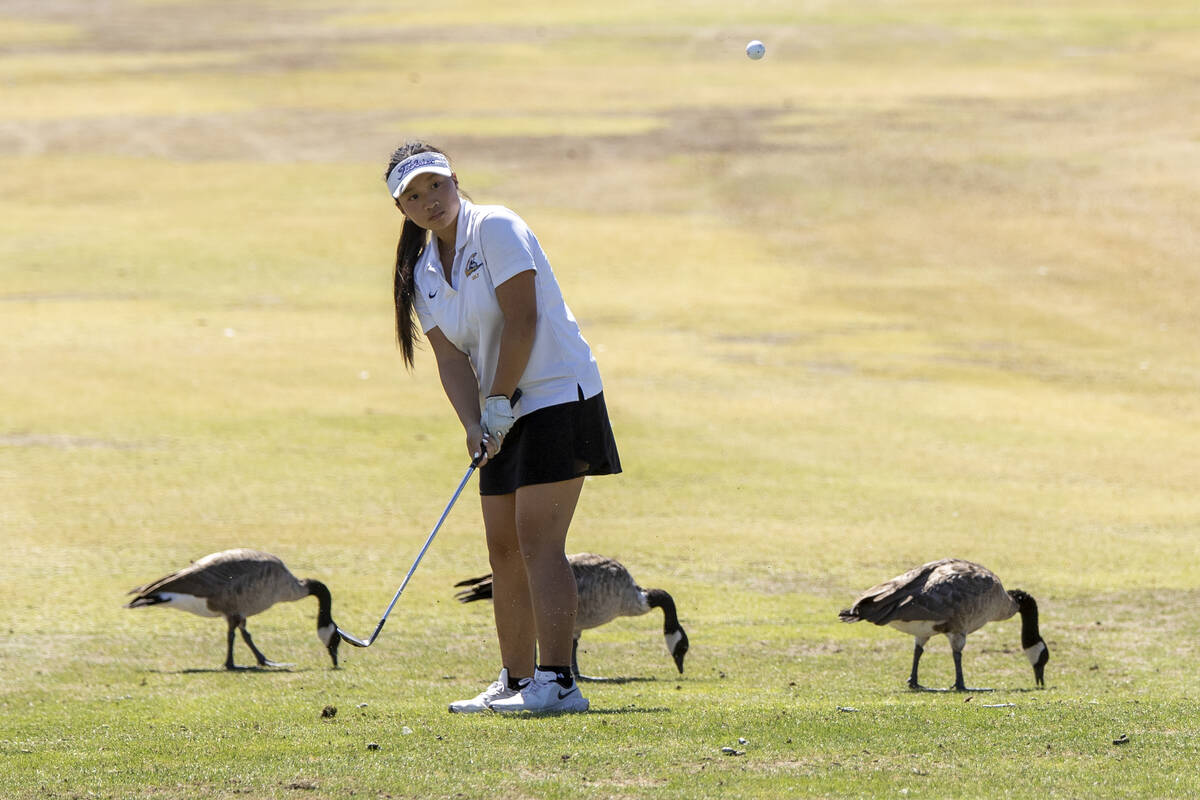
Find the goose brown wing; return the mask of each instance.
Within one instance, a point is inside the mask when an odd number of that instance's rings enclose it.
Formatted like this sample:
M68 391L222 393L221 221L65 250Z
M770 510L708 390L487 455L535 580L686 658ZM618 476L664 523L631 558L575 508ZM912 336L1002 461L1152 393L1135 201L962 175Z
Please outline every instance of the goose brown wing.
M872 587L861 594L850 609L843 611L839 616L845 621L865 620L878 625L885 625L894 620L909 621L939 619L937 608L924 598L931 577L953 563L953 559L943 559L916 567L898 576Z
M646 613L649 609L643 592L625 567L615 559L590 553L579 553L568 556L577 584L579 601L575 626L577 632L602 625L619 616L636 616Z
M919 591L910 595L911 602L901 602L891 619L903 621L925 620L943 622L952 630L967 632L974 630L986 623L991 615L991 604L997 592L1003 595L998 579L987 569L973 563L959 560L948 560L934 564L928 571Z
M228 590L233 585L237 585L278 569L281 564L276 557L250 550L237 550L211 554L186 567L147 585L135 589L130 592L142 596L157 592L168 592L192 595L196 597L210 597Z

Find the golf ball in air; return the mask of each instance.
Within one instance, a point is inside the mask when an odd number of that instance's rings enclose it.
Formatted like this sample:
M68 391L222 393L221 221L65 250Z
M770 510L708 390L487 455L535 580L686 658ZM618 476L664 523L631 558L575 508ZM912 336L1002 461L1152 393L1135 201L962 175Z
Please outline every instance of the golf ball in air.
M753 40L748 43L746 47L746 53L749 58L755 60L761 59L765 54L765 45L760 40Z

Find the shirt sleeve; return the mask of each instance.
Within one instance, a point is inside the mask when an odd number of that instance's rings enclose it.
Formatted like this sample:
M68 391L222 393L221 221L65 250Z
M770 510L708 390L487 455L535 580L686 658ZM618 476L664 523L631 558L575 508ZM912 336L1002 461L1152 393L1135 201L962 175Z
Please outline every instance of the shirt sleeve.
M425 290L421 285L421 280L424 274L424 258L419 258L414 268L414 292L413 305L422 333L428 333L432 328L437 327L437 323L433 316L425 294Z
M499 213L490 215L480 223L479 240L485 266L491 277L494 286L498 286L516 275L528 270L536 270L536 263L533 251L536 241L531 230L519 217L510 213Z
M423 333L427 333L437 325L430 311L428 304L419 288L414 294L413 303L414 310Z

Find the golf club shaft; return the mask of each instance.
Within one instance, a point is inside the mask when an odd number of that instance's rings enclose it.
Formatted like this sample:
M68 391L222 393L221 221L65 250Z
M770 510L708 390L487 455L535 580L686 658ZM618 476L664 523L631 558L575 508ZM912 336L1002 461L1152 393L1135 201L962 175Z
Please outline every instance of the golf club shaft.
M360 647L369 647L379 635L387 619L439 530L479 463L484 458L482 453L473 460L441 515L437 521L405 577L382 616L370 638L364 641L338 628L338 633L345 642Z
M486 443L480 442L480 453L475 454L467 470L451 498L433 528L405 577L382 616L370 638L364 641L338 628L337 632L343 641L358 647L369 647L379 635L387 619L446 518L475 470L487 456ZM522 390L517 387L510 400L511 405L516 405L522 394Z

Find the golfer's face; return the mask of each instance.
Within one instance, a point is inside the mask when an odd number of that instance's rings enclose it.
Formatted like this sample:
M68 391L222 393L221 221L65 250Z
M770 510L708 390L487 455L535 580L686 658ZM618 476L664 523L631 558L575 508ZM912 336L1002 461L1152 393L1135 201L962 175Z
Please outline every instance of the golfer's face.
M455 178L428 173L415 176L397 200L399 208L405 216L420 227L436 232L456 223L460 205Z

